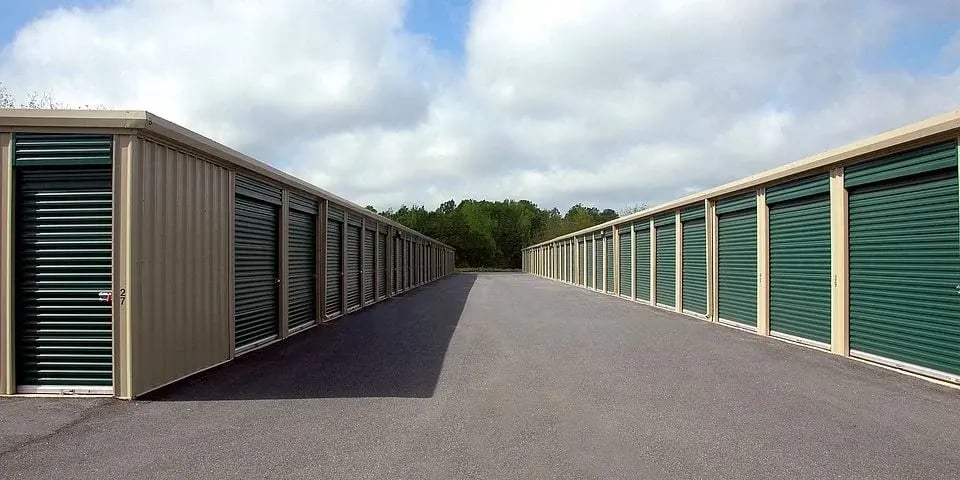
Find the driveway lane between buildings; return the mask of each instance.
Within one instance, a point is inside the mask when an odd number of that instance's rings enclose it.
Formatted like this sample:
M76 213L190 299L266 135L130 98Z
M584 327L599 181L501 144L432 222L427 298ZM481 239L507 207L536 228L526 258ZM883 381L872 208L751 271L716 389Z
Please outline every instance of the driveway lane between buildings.
M824 353L530 276L518 274L460 274L442 280L261 351L132 403L101 399L0 399L0 478L22 478L597 478L960 478L960 391Z

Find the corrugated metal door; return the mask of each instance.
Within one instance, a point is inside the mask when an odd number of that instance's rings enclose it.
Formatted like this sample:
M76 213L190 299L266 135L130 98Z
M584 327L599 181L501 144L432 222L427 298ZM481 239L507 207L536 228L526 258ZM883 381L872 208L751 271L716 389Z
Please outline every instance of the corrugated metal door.
M658 218L655 223L656 237L656 303L668 306L675 306L676 300L676 237L675 214Z
M703 206L698 206L680 213L683 231L682 240L682 306L685 311L706 315L707 307L707 278L705 211Z
M859 356L871 355L907 364L950 374L954 380L960 379L960 227L958 220L957 146L954 142L895 156L885 161L846 168L845 182L849 192L850 297L849 302L850 325L849 338L851 352Z
M619 263L620 269L619 273L620 291L620 296L631 296L633 268L631 252L631 234L628 228L626 231L621 231L619 235Z
M281 197L279 189L242 176L236 175L235 227L235 346L238 351L278 338L279 330L279 216Z
M16 358L16 383L20 392L65 390L69 389L110 392L112 384L112 308L107 295L111 292L112 224L112 175L110 166L70 167L22 167L15 157L15 277L16 285L14 330ZM36 137L17 134L17 156L23 155L24 137L35 143ZM59 145L34 145L37 151L49 148L53 156ZM114 292L120 302L125 292ZM109 152L110 141L108 136L105 144Z
M650 256L651 242L649 222L645 222L635 224L635 266L636 298L645 301L650 301L651 291L650 279L651 277L651 261Z
M756 194L752 192L747 194L720 201L717 206L718 220L718 313L721 319L755 327L757 319L757 235Z
M605 268L606 268L605 289L607 293L613 293L615 290L615 262L616 260L614 256L614 238L612 233L605 236L606 261Z
M393 254L393 292L396 293L402 290L402 239L394 237L393 242L394 247Z
M371 302L375 299L376 277L376 265L375 261L376 249L376 234L375 230L365 229L363 267L362 271L363 285L363 300L365 304Z
M377 260L379 280L379 289L378 294L380 298L387 296L387 289L388 285L387 276L388 272L387 263L387 250L388 236L384 233L380 233L378 237L378 256Z
M326 276L325 299L325 312L328 317L336 315L343 311L341 301L343 273L342 268L343 224L341 220L330 218L335 215L328 215L326 247ZM337 218L343 219L342 212Z
M357 225L353 225L348 223L346 227L346 262L347 266L346 273L346 288L347 310L359 307L361 303L361 233L361 227Z
M410 240L404 240L404 288L407 289L411 288L412 284L411 273L412 275L412 259L411 255L412 251L412 245Z
M580 285L586 285L585 277L586 279L585 271L584 258L585 250L584 243L581 239L577 243L577 262L579 266L577 273L577 283Z
M594 283L595 279L594 272L594 259L595 257L593 251L594 243L592 239L589 238L585 240L586 250L585 266L586 278L586 286L589 288L594 288Z
M289 266L289 307L288 320L290 329L296 329L314 323L317 319L317 256L316 217L314 213L295 210L291 208L289 214L288 262Z
M773 334L785 334L805 340L811 340L829 346L831 339L831 247L829 178L824 174L767 188L766 201L769 210L770 328Z
M603 290L604 286L603 284L604 280L604 265L603 261L604 255L604 245L602 239L604 237L597 237L594 253L595 263L595 276L594 280L596 290Z

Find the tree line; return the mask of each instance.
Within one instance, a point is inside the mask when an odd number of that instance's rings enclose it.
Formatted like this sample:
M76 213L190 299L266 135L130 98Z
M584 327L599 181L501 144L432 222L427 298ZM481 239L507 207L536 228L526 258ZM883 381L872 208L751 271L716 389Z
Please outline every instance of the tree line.
M563 215L557 208L546 210L527 200L512 200L494 201L469 199L461 201L458 205L453 199L443 203L435 210L429 211L423 206L403 206L396 210L391 209L380 213L408 227L439 240L456 249L456 264L458 268L482 268L519 269L522 263L521 250L530 245L618 218L619 213L611 209L600 209L579 204L573 206ZM373 207L367 206L370 210L377 212ZM642 208L638 205L630 210Z

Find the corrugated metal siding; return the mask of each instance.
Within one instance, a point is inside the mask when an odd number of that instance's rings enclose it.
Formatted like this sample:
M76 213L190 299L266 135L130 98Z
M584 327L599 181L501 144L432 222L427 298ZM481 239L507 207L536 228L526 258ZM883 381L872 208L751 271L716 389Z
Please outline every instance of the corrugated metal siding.
M611 293L615 291L615 266L614 247L613 243L614 238L612 234L605 236L606 262L606 279L605 288L606 292Z
M402 240L398 238L393 238L393 284L392 286L394 294L402 289Z
M770 271L770 330L829 344L831 339L831 242L829 193L822 193L822 189L813 187L821 184L821 179L815 179L807 185L795 184L797 188L806 192L814 192L814 196L800 198L792 196L776 196L775 201L780 198L791 199L769 205Z
M667 221L662 223L658 218L656 232L657 238L656 267L656 303L675 307L676 299L676 231L674 223ZM675 217L671 215L671 220Z
M312 214L291 209L289 213L288 253L289 273L289 309L288 318L289 328L293 329L314 323L317 319L317 278L316 263L317 259L316 244L316 217Z
M112 175L110 166L42 168L16 167L15 228L16 242L14 262L16 266L15 324L16 380L18 386L65 386L112 387L112 308L98 294L112 290L111 272L112 232Z
M604 272L604 265L603 261L604 253L604 246L602 241L602 237L597 237L594 250L595 266L595 276L594 280L596 290L603 290Z
M916 175L944 170L957 170L957 142L951 141L906 152L889 157L883 160L847 166L844 170L844 183L847 188L851 188L878 182L894 180Z
M686 221L682 222L683 233L682 240L682 287L683 309L705 315L707 308L707 278L706 239L706 229L704 216L688 216ZM702 208L698 210L702 213Z
M258 200L246 198L238 195L235 204L235 348L239 350L275 337L279 335L279 207Z
M849 196L850 292L850 348L904 362L953 374L960 374L960 296L958 286L960 274L960 253L957 169L955 165L939 172L883 184L866 185L851 190ZM884 178L879 173L873 178Z
M342 312L343 308L341 302L343 272L342 269L342 255L343 223L329 218L327 226L326 261L325 314L329 316L335 315Z
M649 222L635 224L635 264L636 298L642 300L649 301L651 294L651 287L650 283L651 273L651 261L650 256L651 242Z
M785 183L767 187L765 190L765 200L767 205L771 205L782 202L819 195L829 195L829 176L825 173L816 175L812 177L805 177Z
M594 265L594 243L591 238L585 240L586 250L586 266L585 270L586 274L586 287L593 288L595 284Z
M151 141L137 138L134 151L138 154L133 163L131 189L131 258L133 266L127 296L138 300L128 303L132 320L129 325L131 341L131 394L137 395L229 359L233 340L230 334L231 322L230 268L233 260L230 254L232 203L230 172L226 169L197 157Z
M376 277L376 265L375 261L376 249L376 234L375 230L365 229L363 267L362 271L363 285L363 295L364 303L368 303L375 300Z
M378 270L378 282L379 286L378 295L381 297L387 296L387 291L388 283L387 279L388 275L387 258L387 252L388 236L384 233L380 233L378 237L378 256L377 260Z
M577 260L579 267L577 273L577 284L582 285L586 285L586 276L585 271L586 265L584 265L585 246L583 240L578 240L577 245Z
M620 295L628 296L631 294L633 269L631 254L631 235L629 230L619 232L619 263L620 269L619 273L620 291Z
M282 190L279 188L248 176L241 174L236 174L236 194L265 203L279 206L282 202Z
M752 193L746 196L736 197L732 201L734 206L719 203L717 210L722 206L725 214L718 216L718 313L720 318L756 327L757 315L757 228L756 196ZM752 199L752 203L744 199Z
M360 306L361 302L360 281L361 283L361 227L348 223L346 231L346 289L347 309L349 310Z
M319 215L319 203L316 198L306 195L294 192L290 192L289 197L289 205L290 209L315 215Z
M22 167L33 166L67 166L90 165L112 165L112 143L113 139L111 135L59 134L32 133L14 133L14 146L13 165Z

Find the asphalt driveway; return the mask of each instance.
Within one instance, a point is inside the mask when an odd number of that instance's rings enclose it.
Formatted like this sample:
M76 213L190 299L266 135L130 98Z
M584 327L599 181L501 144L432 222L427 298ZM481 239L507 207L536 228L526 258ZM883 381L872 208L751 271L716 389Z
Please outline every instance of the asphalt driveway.
M246 357L141 400L0 398L0 478L439 478L599 478L960 478L960 392L880 368L522 274L455 275Z

